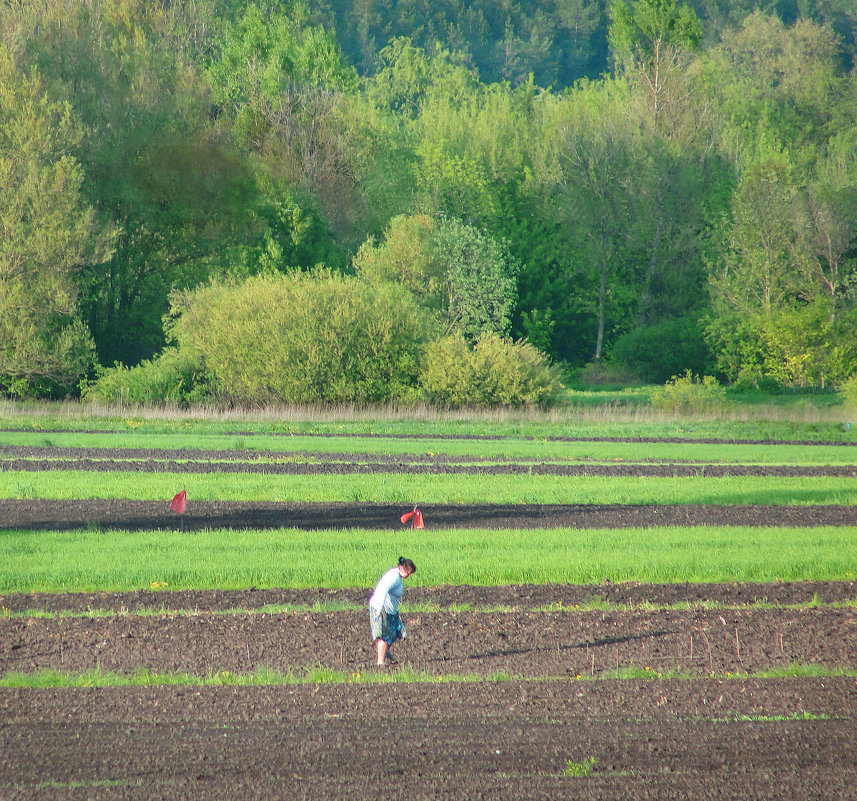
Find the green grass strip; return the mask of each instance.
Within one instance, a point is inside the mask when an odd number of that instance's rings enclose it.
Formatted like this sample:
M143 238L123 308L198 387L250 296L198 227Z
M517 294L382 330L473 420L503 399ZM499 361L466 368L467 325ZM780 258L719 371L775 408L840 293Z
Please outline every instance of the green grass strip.
M617 392L570 392L569 398L573 405L548 412L497 410L450 412L430 410L283 408L256 411L195 409L181 410L99 408L75 403L24 402L0 401L0 428L26 428L35 432L56 429L96 429L145 434L202 434L217 436L237 431L260 433L367 433L404 435L417 437L474 434L485 436L592 436L594 427L602 436L640 436L857 441L854 411L840 406L841 398L834 395L732 394L737 403L719 415L658 415L645 408L638 415L631 406L647 404L651 387ZM851 420L851 429L843 424Z
M393 670L380 671L368 666L365 670L348 672L324 667L312 667L284 672L261 667L250 673L234 673L228 670L212 672L205 676L176 672L159 673L143 668L127 675L96 668L81 672L75 672L46 669L31 673L12 671L0 677L0 688L28 688L33 689L140 686L254 686L395 683L447 683L507 681L518 678L502 672L498 672L484 676L476 674L453 674L441 675L412 670L406 666Z
M419 568L408 585L474 584L480 585L618 582L761 582L815 580L852 580L857 562L857 531L852 527L784 528L704 527L667 527L646 529L424 530L405 529L394 531L219 530L196 532L102 532L90 530L59 532L4 532L0 538L0 593L155 589L326 588L370 588L400 554L413 558Z
M560 442L544 437L530 439L513 436L496 440L468 439L442 439L424 435L411 438L281 436L260 433L251 435L229 434L210 435L187 432L162 434L133 431L122 433L34 432L1 431L0 439L4 445L45 447L174 449L223 450L246 451L248 457L260 452L371 453L385 455L414 454L464 456L501 459L514 457L538 460L567 460L594 461L615 460L635 462L646 459L736 464L854 464L854 448L831 445L757 444L650 442ZM608 436L600 429L581 436Z
M186 487L189 502L223 500L346 502L468 504L472 503L519 504L571 503L580 504L760 504L764 505L857 504L857 483L852 477L654 477L520 476L500 475L476 476L396 474L346 475L183 474L126 472L94 473L75 471L50 471L44 472L11 471L0 473L0 497L22 499L82 499L86 498L164 500L166 509L173 494Z
M857 676L857 670L825 667L820 665L794 664L777 672L729 673L709 673L704 676L687 672L661 671L632 667L594 675L526 677L500 672L488 674L438 674L414 670L406 666L391 670L378 671L369 666L362 670L349 672L325 667L312 667L282 672L261 666L252 672L233 673L227 670L211 672L204 676L178 672L159 673L144 668L127 675L96 668L81 672L44 669L31 673L11 671L0 676L0 689L55 689L97 687L149 687L178 686L211 687L234 686L323 685L393 683L493 683L505 681L536 681L663 680L673 680L773 678L791 678L810 677L825 678Z
M559 602L532 607L503 605L476 606L472 604L401 603L402 614L430 614L472 612L480 614L534 612L561 614L597 611L623 612L634 611L694 611L784 609L857 609L857 597L829 603L821 601L817 595L804 603L776 604L764 601L737 604L703 600L683 601L670 604L643 602L637 604L608 602L596 597L577 604L563 604ZM311 605L293 604L271 604L254 608L207 609L174 608L146 606L130 609L98 608L53 611L47 608L30 608L14 612L0 603L0 619L19 619L23 618L46 619L79 618L90 619L140 617L169 619L179 617L269 615L298 615L343 612L365 612L366 603L330 602L319 602Z

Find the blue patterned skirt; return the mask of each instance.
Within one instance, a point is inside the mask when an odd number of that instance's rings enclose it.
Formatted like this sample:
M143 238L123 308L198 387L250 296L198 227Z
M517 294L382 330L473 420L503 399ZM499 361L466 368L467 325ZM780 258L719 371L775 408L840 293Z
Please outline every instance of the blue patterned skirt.
M378 613L370 608L370 622L372 638L372 642L382 639L390 646L397 640L406 637L406 630L398 614L392 614L382 610Z

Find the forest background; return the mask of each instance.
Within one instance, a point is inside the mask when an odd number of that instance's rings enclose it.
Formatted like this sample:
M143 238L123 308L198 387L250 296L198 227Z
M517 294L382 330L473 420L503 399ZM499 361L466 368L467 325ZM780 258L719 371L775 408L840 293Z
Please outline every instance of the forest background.
M855 381L857 358L857 11L852 0L616 0L350 0L247 3L242 0L4 0L0 5L0 392L11 397L83 397L145 402L431 402L443 405L549 403L574 371L606 371L657 384L677 375L710 376L736 386L836 388Z

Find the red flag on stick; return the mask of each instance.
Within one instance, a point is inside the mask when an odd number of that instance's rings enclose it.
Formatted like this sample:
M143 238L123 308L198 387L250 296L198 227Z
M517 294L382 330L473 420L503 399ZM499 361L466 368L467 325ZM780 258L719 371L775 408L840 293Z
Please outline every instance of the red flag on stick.
M404 524L412 520L412 528L417 529L423 529L424 527L423 519L421 511L418 508L414 507L413 511L401 515L400 520L402 524Z
M187 503L187 499L186 490L184 489L175 495L171 502L171 509L181 515L186 511Z

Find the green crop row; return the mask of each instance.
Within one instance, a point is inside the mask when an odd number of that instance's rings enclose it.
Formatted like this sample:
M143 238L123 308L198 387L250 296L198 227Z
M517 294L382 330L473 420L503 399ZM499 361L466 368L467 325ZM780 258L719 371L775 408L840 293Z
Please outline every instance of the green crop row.
M341 475L329 474L307 475L143 473L120 471L106 473L60 470L43 472L11 471L0 473L0 498L27 499L113 499L170 500L182 487L187 489L188 502L224 500L344 502L415 504L759 504L768 505L857 504L857 482L851 477L619 477L600 476L405 474L390 473Z
M378 531L216 530L189 533L169 532L104 532L85 530L62 532L5 532L0 539L0 592L87 592L106 590L221 588L371 588L385 565L392 565L401 553L415 560L419 568L408 585L559 583L588 584L604 582L759 582L817 580L853 580L857 556L857 539L852 528L815 528L668 527L651 529L421 530Z
M525 678L501 672L486 675L468 674L449 674L439 675L404 667L395 670L379 672L371 669L351 672L322 667L314 667L283 672L261 667L251 672L234 673L228 670L212 672L204 676L177 672L158 673L144 668L128 675L95 668L81 672L54 670L42 670L34 673L10 672L0 676L0 688L37 688L107 687L192 686L196 687L297 685L306 684L443 683L493 683L505 681L549 681L648 680L688 680L700 678L696 673L652 670L634 667L600 673L594 676L582 674L573 678L561 677ZM735 680L751 678L799 678L809 676L823 678L857 675L854 670L826 668L822 666L796 664L773 672L707 674L710 679ZM803 712L780 715L734 716L717 718L718 721L739 720L745 722L774 722L782 720L823 720L829 716Z
M622 462L678 462L734 464L847 465L857 462L857 448L840 445L818 445L705 442L661 442L565 441L548 438L531 439L512 436L504 439L445 439L427 436L398 437L380 436L321 436L293 435L283 436L261 433L206 435L194 431L162 433L142 431L127 431L108 433L0 431L0 444L17 446L95 448L193 449L202 451L233 450L246 453L247 457L274 456L278 453L361 453L387 455L420 454L431 456L442 454L457 458L526 459L537 461Z

